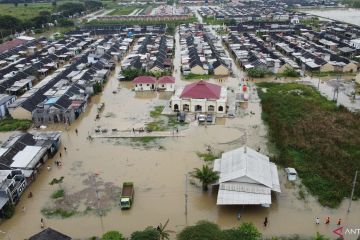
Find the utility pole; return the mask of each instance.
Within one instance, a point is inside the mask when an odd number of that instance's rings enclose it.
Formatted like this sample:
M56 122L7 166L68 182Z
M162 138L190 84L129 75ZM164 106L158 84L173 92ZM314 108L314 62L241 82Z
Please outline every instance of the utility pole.
M352 201L355 189L356 182L357 178L358 171L356 170L354 179L352 189L351 195L348 208L347 212L349 213L350 211Z
M186 227L188 224L188 220L187 215L188 217L188 173L186 173L185 176L185 217Z

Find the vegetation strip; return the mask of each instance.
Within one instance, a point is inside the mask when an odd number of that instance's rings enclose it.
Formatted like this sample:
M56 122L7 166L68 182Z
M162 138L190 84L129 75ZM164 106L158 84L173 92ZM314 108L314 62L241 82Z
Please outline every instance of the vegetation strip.
M329 101L312 87L298 84L259 83L258 87L266 90L259 90L263 112L262 117L268 123L270 138L276 145L280 153L274 160L286 167L295 167L299 173L303 183L313 195L317 196L319 201L322 205L334 208L339 206L344 197L349 197L351 190L351 185L356 169L360 169L360 134L359 115L352 113L342 106L338 107L334 102ZM360 185L356 186L354 197L359 199L360 193Z

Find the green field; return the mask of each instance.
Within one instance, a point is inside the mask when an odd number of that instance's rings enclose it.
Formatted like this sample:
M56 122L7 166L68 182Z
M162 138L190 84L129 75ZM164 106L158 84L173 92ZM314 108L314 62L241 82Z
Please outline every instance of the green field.
M137 9L141 9L141 7L132 6L126 7L121 7L117 6L120 8L117 8L112 12L108 15L128 15L133 12L133 11Z
M297 84L258 83L259 93L263 112L262 116L269 127L270 140L276 144L279 154L272 160L285 167L295 167L303 183L313 195L317 197L321 204L333 208L339 206L343 199L350 196L352 181L356 170L360 170L360 115L350 112L344 107L339 107L333 102L326 99L313 87ZM360 198L360 185L358 184L355 190L355 199Z
M27 3L27 6L24 5L24 3L19 3L17 7L13 4L0 4L0 15L8 15L16 17L22 20L26 20L30 19L39 15L39 12L43 11L47 11L51 12L53 11L53 7L51 3Z

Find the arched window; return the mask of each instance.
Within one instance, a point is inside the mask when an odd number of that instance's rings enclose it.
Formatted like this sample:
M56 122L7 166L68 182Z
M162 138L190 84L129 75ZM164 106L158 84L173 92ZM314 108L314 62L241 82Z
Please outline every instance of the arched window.
M202 110L202 106L200 105L195 105L195 111L197 112L201 112Z
M179 109L179 105L178 104L174 104L174 111L178 111Z
M215 108L213 105L209 105L208 108L208 112L214 112Z
M219 106L218 109L219 112L222 112L224 110L223 107L224 106Z

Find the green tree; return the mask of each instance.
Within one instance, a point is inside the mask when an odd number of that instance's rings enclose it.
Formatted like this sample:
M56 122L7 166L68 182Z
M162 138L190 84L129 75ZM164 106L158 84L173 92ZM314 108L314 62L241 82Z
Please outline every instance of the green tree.
M15 205L8 203L8 205L7 203L3 209L3 215L5 219L10 219L15 213Z
M63 13L61 14L66 17L69 16L76 14L80 14L80 13L85 11L86 10L84 4L80 3L72 2L65 2L57 7L57 10Z
M327 238L323 235L322 235L318 232L317 232L315 237L312 239L317 240L329 240L331 239Z
M203 191L208 191L208 185L218 180L219 179L219 175L218 172L213 171L208 165L203 165L202 168L203 169L195 168L193 173L192 174L193 177L198 179L202 183L202 187Z
M255 226L251 223L244 223L239 227L238 231L243 235L242 240L255 240L260 238L261 236L261 234Z
M109 231L104 234L103 235L101 239L104 240L125 240L125 239L121 233L117 231Z
M199 221L196 225L192 226L188 226L181 231L177 236L177 240L221 240L222 238L222 233L218 225L215 224L207 221Z
M160 238L160 234L158 230L153 227L147 227L145 230L141 231L136 231L132 233L130 239L133 240L159 240Z
M168 240L169 238L169 236L172 231L168 230L166 230L166 228L169 222L169 218L165 223L165 224L160 223L158 227L157 226L157 231L158 231L160 235L160 239L163 240L167 239Z
M30 20L36 28L41 28L44 24L49 23L50 19L50 16L44 15L40 15L35 17Z

